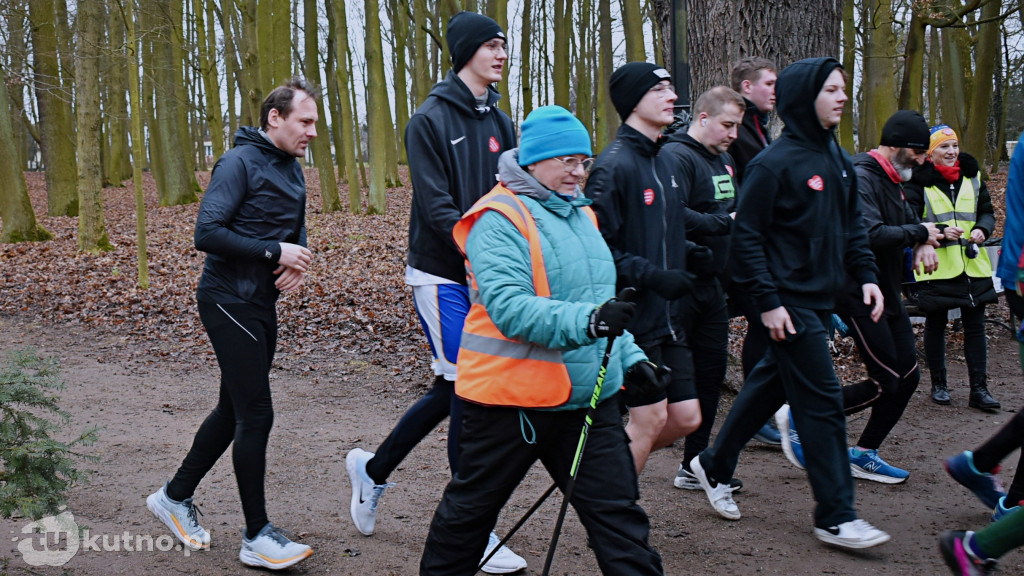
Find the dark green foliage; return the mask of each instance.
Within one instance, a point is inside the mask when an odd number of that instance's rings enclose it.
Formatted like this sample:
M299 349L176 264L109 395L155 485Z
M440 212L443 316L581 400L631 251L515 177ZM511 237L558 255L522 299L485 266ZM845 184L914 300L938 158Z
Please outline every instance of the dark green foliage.
M90 428L71 441L66 443L53 438L70 419L70 415L59 408L59 396L55 393L63 388L58 361L53 358L41 358L31 349L8 352L0 371L0 515L8 518L17 513L33 518L56 513L65 502L67 490L74 485L85 481L87 473L75 467L78 460L96 460L75 452L75 447L92 444L96 438L96 427Z

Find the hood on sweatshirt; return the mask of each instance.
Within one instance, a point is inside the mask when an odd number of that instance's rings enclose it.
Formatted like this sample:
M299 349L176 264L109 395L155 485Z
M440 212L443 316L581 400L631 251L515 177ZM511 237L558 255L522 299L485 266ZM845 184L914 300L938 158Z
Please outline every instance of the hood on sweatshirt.
M235 147L246 145L254 146L270 153L293 159L296 157L279 148L262 129L250 126L242 126L235 132L234 143Z
M783 134L787 133L798 140L805 141L815 146L822 146L833 139L834 130L823 128L816 111L815 101L829 75L837 68L841 68L839 61L830 57L802 59L788 66L779 74L776 89L777 109L779 116L785 124Z
M429 95L442 99L450 103L462 114L469 117L483 118L490 108L495 107L500 99L500 93L491 85L487 86L485 105L481 107L468 87L455 72L450 71L443 81L433 85Z

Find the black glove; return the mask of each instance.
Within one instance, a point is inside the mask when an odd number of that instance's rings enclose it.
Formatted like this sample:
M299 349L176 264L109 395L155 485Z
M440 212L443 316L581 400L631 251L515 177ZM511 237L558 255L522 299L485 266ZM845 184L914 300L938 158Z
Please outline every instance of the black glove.
M642 361L633 365L627 372L625 376L625 393L627 397L627 406L629 398L650 398L658 395L667 389L671 381L671 371L666 365L658 366L648 361Z
M657 270L649 274L649 281L646 285L660 296L668 300L672 300L677 299L690 292L693 283L696 278L693 274L681 269L669 269L667 270Z
M594 309L589 318L587 333L593 338L616 337L623 333L630 322L635 312L636 304L614 298Z
M687 270L701 276L706 276L713 275L715 271L714 266L713 252L709 247L689 242L687 250Z

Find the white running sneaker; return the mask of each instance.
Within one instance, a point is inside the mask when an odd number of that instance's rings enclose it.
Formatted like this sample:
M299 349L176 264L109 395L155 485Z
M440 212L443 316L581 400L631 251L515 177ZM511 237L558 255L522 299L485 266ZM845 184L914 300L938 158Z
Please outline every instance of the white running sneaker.
M309 546L294 542L285 536L269 522L252 540L246 538L243 530L243 541L239 557L240 561L246 566L266 568L272 570L280 570L291 566L311 556L314 552Z
M814 528L814 535L823 542L844 548L857 549L869 548L889 541L892 536L874 527L862 519L856 519L828 528Z
M490 574L509 574L523 570L527 567L527 563L524 558L520 557L505 546L502 546L488 561L481 569L484 572ZM494 548L500 542L500 538L492 531L489 536L489 541L483 557L486 558Z
M728 484L722 483L716 483L713 488L710 481L697 456L693 458L690 463L690 468L693 475L697 478L708 497L709 501L717 513L724 518L731 520L737 520L741 518L741 514L731 495L733 490Z
M196 514L202 514L193 503L193 498L188 498L180 502L171 500L166 494L166 485L161 489L147 497L146 503L149 510L170 529L175 536L186 546L193 550L208 549L212 540L209 532L199 525Z
M375 454L358 448L348 451L346 458L346 467L351 483L352 491L350 509L351 519L360 533L366 536L373 535L374 531L379 499L387 488L395 486L395 483L375 484L366 472L366 464Z
M789 404L785 404L775 413L774 418L780 434L781 446L786 457L792 464L802 470L805 469L804 459L804 455L801 442L793 421L791 410Z

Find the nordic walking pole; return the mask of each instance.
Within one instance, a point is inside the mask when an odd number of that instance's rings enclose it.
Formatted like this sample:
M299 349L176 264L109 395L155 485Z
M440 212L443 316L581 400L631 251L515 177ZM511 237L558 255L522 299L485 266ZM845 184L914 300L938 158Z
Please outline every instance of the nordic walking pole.
M597 412L597 404L601 394L608 365L612 354L612 350L615 337L610 335L598 374L595 386L588 409L585 416L583 426L570 472L570 477L559 512L543 570L542 576L548 576L552 563L569 502L573 494L578 470L586 443L590 427ZM618 293L615 300L630 301L636 295L636 289L628 286Z

